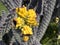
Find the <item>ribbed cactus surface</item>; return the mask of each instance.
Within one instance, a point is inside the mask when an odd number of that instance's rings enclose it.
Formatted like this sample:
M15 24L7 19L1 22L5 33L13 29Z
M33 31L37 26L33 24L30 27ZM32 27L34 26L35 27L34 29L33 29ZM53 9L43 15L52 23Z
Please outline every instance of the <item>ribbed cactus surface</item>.
M40 41L45 33L46 30L51 18L53 11L56 1L57 0L30 0L30 2L27 6L28 10L30 8L34 8L36 10L37 16L37 21L40 22L40 17L42 13L43 15L42 21L39 26L35 27L34 26L33 32L34 32L33 36L31 36L29 41L28 42L24 42L23 43L22 38L19 33L18 33L12 29L11 28L11 27L10 26L12 22L11 21L12 18L16 16L16 15L13 10L17 7L21 7L23 3L23 0L0 0L6 7L9 11L8 15L5 11L3 11L1 16L0 17L0 35L1 33L0 39L2 39L2 36L6 33L8 32L8 34L10 34L11 37L11 33L9 33L10 29L11 29L12 32L13 32L13 36L11 42L12 43L14 43L15 41L16 45L41 45L40 42ZM35 2L36 2L36 3L35 4ZM41 11L41 9L42 9L42 10Z

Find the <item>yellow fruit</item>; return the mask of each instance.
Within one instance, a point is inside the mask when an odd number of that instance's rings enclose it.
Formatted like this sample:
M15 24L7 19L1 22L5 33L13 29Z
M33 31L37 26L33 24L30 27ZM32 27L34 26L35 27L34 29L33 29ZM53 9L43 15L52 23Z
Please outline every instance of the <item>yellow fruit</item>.
M23 41L26 42L30 39L29 38L28 36L23 36Z
M24 25L24 20L22 18L18 17L16 19L15 17L16 24L16 28L21 27Z
M27 18L27 20L26 20L28 25L35 26L39 25L38 24L35 18Z
M59 17L56 17L56 23L60 22L59 21Z
M33 34L32 30L33 29L28 26L27 25L23 26L24 27L20 30L22 30L22 34L27 35L27 34L32 35Z
M29 9L28 12L28 17L36 18L37 16L36 17L36 13L33 9Z
M16 12L18 12L19 8L16 8Z
M20 16L24 18L28 15L28 13L26 7L24 6L25 7L17 8L16 9L16 13Z

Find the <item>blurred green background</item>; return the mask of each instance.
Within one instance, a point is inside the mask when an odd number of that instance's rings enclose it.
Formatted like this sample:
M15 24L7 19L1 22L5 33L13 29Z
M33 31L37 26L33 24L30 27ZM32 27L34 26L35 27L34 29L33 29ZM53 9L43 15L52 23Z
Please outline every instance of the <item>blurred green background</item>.
M1 11L4 10L7 12L8 11L6 7L0 2L0 14L0 16L2 12Z

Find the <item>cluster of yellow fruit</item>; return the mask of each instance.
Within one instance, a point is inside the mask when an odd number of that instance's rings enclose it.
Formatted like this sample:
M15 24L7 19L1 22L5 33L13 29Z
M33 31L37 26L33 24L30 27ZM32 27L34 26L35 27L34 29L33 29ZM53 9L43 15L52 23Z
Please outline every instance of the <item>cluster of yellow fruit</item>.
M32 35L33 34L32 29L33 28L28 27L30 26L24 25L22 29L20 30L22 30L22 34L27 35L28 34Z
M16 24L16 28L20 27L19 28L21 29L21 33L24 35L23 38L23 39L25 42L28 41L30 35L34 34L33 33L31 26L37 26L38 24L37 20L36 22L36 16L37 18L35 11L32 9L26 10L28 9L24 6L20 8L16 8L16 12L18 16L19 17L15 18ZM28 37L28 35L29 35L29 36Z
M24 20L22 18L19 17L14 19L16 22L16 28L21 27L24 25Z
M27 24L31 26L35 26L38 25L37 21L36 20L36 16L37 18L35 11L32 9L27 10L27 8L25 6L21 8L16 8L16 11L19 16L25 19L26 23Z

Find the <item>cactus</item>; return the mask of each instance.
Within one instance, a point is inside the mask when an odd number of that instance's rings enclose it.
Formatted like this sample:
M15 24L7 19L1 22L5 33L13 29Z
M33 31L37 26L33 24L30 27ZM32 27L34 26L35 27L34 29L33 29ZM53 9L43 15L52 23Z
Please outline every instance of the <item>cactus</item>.
M40 19L40 12L43 13L43 18L41 23L40 26L34 28L34 35L30 39L28 42L24 42L22 41L22 38L20 34L13 30L13 29L11 29L10 25L11 25L11 22L10 22L12 18L16 16L16 14L14 13L13 9L15 9L16 7L21 7L23 2L22 0L0 0L6 6L9 11L9 14L5 14L4 12L3 15L1 17L4 17L0 19L0 22L1 22L0 26L1 25L2 28L3 24L5 24L4 30L5 29L7 31L8 30L8 34L9 34L10 29L12 30L14 38L12 37L12 39L14 39L14 40L11 40L11 43L14 43L15 41L16 45L20 44L19 45L41 45L40 42L44 34L45 34L45 32L49 23L52 15L56 0L42 0L44 2L42 3L43 5L42 5L42 11L41 10L38 10L38 11L41 11L36 13L38 13L37 16L39 17L37 18L38 22L39 22ZM27 7L29 9L29 8L32 8L30 7L31 6L32 1L34 2L33 0L30 0L30 2ZM33 8L35 8L35 10L39 9L40 8L39 5L34 6ZM2 21L3 18L3 22L6 22L2 24L1 20ZM5 15L8 15L5 17ZM4 32L4 35L6 32ZM5 20L4 18L6 18ZM39 2L36 2L39 3ZM39 0L38 1L39 1ZM32 5L33 6L33 5ZM38 6L38 7L37 6ZM36 7L36 8L35 7ZM44 12L44 13L43 12ZM3 15L4 15L4 16ZM35 31L36 30L36 31ZM3 32L2 33L3 33Z

